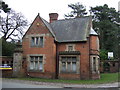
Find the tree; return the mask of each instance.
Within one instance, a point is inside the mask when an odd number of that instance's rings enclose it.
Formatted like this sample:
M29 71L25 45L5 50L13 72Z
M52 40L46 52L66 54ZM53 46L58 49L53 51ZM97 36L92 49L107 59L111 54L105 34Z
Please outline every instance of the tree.
M3 37L2 37L5 41L9 39L14 40L16 39L14 38L19 39L23 36L24 32L23 30L27 25L28 27L28 23L24 16L20 13L16 13L15 11L11 10L10 11L10 12L6 14L6 17L2 17L1 20L0 31L3 35Z
M13 56L14 51L16 47L16 43L14 42L8 42L3 39L0 39L0 42L2 42L2 51L1 49L2 53L1 55L0 53L0 55L5 56Z
M67 18L71 18L74 17L72 18L78 17L82 17L87 14L85 6L84 6L78 2L74 4L70 4L67 6L73 10L67 15L65 13L65 17Z
M117 48L114 48L118 46L118 40L120 40L118 37L119 34L120 36L120 33L117 32L120 32L120 27L115 23L113 22L120 22L120 17L119 19L120 14L114 9L116 8L109 8L107 4L106 4L102 6L91 7L91 11L93 14L93 27L98 34L99 34L100 42L100 49L114 52L115 56L118 57L117 52L118 54Z
M9 5L4 2L5 1L0 1L0 9L4 11L6 13L10 11L11 9L7 6Z
M108 56L108 51L104 50L101 49L100 52L100 59L103 60L107 60L108 58L107 54Z

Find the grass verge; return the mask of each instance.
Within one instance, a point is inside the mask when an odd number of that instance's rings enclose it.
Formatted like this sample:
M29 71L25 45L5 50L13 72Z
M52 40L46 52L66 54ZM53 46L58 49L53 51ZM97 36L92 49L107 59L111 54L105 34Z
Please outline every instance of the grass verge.
M35 78L14 78L12 79L25 80L32 81L45 82L59 83L65 83L78 84L98 84L111 83L119 81L118 80L118 73L103 73L102 75L101 73L101 78L97 80L70 80L56 79L49 79Z

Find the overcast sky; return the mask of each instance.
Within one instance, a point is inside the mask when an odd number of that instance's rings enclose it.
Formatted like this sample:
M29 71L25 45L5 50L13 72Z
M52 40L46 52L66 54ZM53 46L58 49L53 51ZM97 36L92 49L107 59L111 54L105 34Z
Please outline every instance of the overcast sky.
M79 2L86 6L87 10L89 10L89 7L92 7L90 6L95 7L97 4L97 6L101 5L108 4L109 7L114 7L118 12L118 3L120 0L2 0L5 1L9 6L9 7L13 9L17 12L21 12L30 22L33 21L37 14L40 13L40 16L46 20L49 21L49 13L58 13L59 15L59 19L64 19L64 14L66 14L70 12L71 10L72 9L68 8L68 4Z

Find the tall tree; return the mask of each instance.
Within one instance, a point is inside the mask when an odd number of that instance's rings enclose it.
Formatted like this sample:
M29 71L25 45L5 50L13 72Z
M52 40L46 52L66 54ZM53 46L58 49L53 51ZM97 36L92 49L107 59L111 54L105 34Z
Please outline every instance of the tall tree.
M91 10L93 14L93 26L95 30L99 35L100 41L100 49L109 51L113 51L117 58L117 53L118 53L117 49L114 47L118 47L118 39L120 40L118 37L118 36L120 33L117 33L120 31L120 27L114 22L118 22L119 24L120 20L119 16L120 14L114 9L116 8L109 8L107 4L106 4L102 6L91 7Z
M70 4L67 6L73 10L68 14L66 15L65 13L65 17L68 18L82 17L87 14L85 6L84 6L78 2L74 4Z
M11 10L8 6L8 4L7 4L3 1L1 0L0 3L0 9L4 11L6 13L10 11Z
M0 46L2 45L1 51L3 52L0 52L0 56L13 56L14 51L16 47L16 43L14 42L8 42L3 39L0 39L0 42L2 42Z
M2 37L5 41L9 39L14 40L14 36L16 39L19 39L23 36L24 32L24 30L23 32L24 28L28 25L28 22L25 18L21 13L16 13L15 11L11 10L10 11L10 12L6 14L6 17L2 17L1 20L0 31L3 35L3 37Z

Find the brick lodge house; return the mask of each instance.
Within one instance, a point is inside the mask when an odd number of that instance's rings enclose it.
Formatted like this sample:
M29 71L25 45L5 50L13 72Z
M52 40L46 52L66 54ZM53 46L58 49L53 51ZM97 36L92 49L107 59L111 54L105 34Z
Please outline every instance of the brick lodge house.
M49 15L50 19L50 22L48 22L42 18L38 14L33 22L23 37L21 48L19 44L14 54L13 69L13 75L18 77L19 75L23 75L33 77L48 78L69 79L98 79L100 78L99 65L99 41L97 33L92 29L92 20L91 16L89 16L78 18L71 19L57 20L58 18L58 14L56 13L50 13Z

